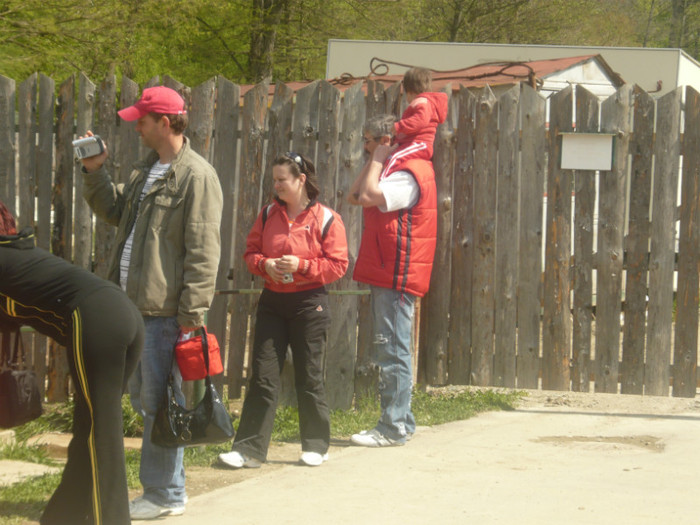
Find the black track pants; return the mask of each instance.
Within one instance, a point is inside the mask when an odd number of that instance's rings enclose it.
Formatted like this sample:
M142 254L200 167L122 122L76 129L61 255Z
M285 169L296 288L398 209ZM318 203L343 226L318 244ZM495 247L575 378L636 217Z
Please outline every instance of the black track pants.
M75 409L73 421L73 436L68 449L68 458L60 484L50 500L41 519L40 524L90 524L121 525L130 523L124 454L121 400L128 378L137 364L143 344L144 332L142 316L121 290L106 287L97 290L82 300L80 304L72 313L71 323L72 333L67 346L71 376L75 386Z
M328 296L324 287L311 290L292 293L280 293L264 290L258 303L253 349L252 375L247 392L233 449L262 461L266 459L274 421L280 386L280 374L285 360L288 344L291 348L295 377L295 384L299 413L302 450L324 454L328 449L330 437L329 409L325 398L323 364L328 331L331 319L328 307Z

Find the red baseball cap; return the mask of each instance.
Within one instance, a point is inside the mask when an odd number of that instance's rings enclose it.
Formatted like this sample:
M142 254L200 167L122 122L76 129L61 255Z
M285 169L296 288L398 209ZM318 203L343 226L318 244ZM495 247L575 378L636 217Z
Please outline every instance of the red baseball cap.
M140 99L132 106L122 109L118 113L121 118L126 121L135 121L149 113L157 113L169 115L182 114L186 114L185 103L182 97L173 89L163 86L157 86L144 89Z

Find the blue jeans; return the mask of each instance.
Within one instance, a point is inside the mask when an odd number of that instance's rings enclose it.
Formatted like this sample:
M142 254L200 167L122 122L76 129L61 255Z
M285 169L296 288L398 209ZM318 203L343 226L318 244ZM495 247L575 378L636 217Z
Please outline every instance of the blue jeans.
M184 396L181 389L182 378L174 356L174 348L179 332L179 325L174 317L144 317L145 329L145 339L141 359L129 382L129 391L132 405L137 412L143 416L144 426L140 467L140 480L144 489L144 498L161 506L176 506L184 504L186 496L185 487L185 475L183 463L184 447L176 448L166 448L153 445L150 439L156 412L164 397L169 373L173 372L175 395L180 403L184 404Z
M411 410L412 376L412 333L415 299L415 295L386 288L371 286L371 299L374 327L374 347L376 363L380 367L379 384L381 415L376 428L385 436L400 441L405 441L406 435L415 433L415 420Z

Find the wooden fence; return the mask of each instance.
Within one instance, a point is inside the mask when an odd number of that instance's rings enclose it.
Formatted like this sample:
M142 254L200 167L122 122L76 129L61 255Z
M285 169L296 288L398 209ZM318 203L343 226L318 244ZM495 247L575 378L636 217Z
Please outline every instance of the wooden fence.
M451 99L449 120L437 130L434 159L438 190L438 244L430 291L420 304L417 379L421 384L456 384L658 395L695 396L697 379L700 156L700 95L690 88L675 91L657 100L635 87L625 86L602 103L585 89L568 87L546 101L529 86L515 86L497 99L490 90L446 89ZM367 116L388 112L399 113L402 103L398 84L387 88L371 80L342 91L322 80L296 91L278 83L272 96L266 83L242 88L219 76L191 89L167 77L161 82L181 92L190 106L189 136L194 147L216 167L224 193L221 263L208 325L224 343L229 396L238 398L246 379L246 350L261 281L248 273L242 259L247 234L271 187L271 158L290 149L314 158L325 202L343 215L352 262L346 277L331 286L333 318L326 359L326 380L331 407L349 408L356 393L373 390L376 373L371 361L371 323L367 291L350 278L361 235L361 210L346 203L346 192L364 162L362 126ZM83 75L69 78L56 89L53 79L35 74L16 88L14 80L0 76L0 196L17 214L21 226L34 225L39 245L103 276L113 240L113 229L94 219L82 196L82 182L70 142L90 128L104 138L110 150L109 167L117 181L125 181L132 163L144 153L132 125L119 122L115 112L138 99L139 87L129 79L106 78L98 87ZM560 169L561 132L611 132L615 137L613 170L599 172ZM62 350L42 336L27 334L33 341L32 366L47 377L49 401L67 396L67 369Z

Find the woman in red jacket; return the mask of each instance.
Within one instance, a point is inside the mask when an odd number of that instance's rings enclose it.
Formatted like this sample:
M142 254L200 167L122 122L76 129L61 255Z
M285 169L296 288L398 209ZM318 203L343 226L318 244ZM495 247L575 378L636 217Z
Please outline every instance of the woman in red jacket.
M247 247L244 257L250 272L265 278L265 286L258 303L252 359L252 373L232 451L218 456L221 462L234 468L246 467L257 468L265 461L272 432L280 385L280 376L289 344L292 350L299 415L302 450L300 461L308 466L318 466L326 460L330 437L330 422L323 384L323 357L330 320L327 291L325 285L342 277L348 268L347 244L344 226L339 214L315 201L319 193L313 164L304 156L291 152L273 161L273 173L275 200L261 211L247 239Z

